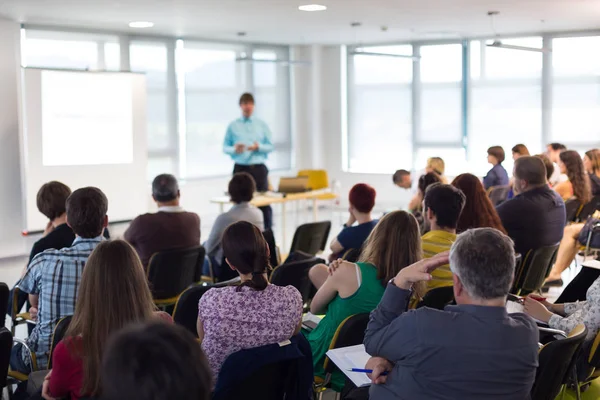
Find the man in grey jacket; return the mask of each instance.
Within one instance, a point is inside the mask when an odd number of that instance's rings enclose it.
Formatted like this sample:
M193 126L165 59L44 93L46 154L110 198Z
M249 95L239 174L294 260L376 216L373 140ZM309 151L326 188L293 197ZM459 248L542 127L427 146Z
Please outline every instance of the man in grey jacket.
M458 236L449 253L443 253L405 268L390 282L378 307L371 315L365 338L366 351L373 356L366 367L373 370L370 400L392 399L484 399L523 400L528 399L535 377L538 364L538 331L535 322L524 314L506 314L505 303L514 277L515 259L512 240L497 230L490 228L480 228L467 231ZM456 306L447 306L444 311L422 308L405 312L413 284L431 279L430 271L449 262L452 273Z

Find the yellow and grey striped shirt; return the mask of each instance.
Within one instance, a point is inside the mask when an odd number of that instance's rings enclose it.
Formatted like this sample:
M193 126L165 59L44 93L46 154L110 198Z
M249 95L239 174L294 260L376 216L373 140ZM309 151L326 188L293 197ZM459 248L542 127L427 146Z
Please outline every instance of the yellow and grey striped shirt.
M456 239L456 234L440 230L435 230L429 232L422 236L422 247L424 258L429 258L435 255L449 250ZM447 264L438 268L432 272L432 280L427 283L427 289L429 290L435 288L449 286L453 286L452 275L449 265Z

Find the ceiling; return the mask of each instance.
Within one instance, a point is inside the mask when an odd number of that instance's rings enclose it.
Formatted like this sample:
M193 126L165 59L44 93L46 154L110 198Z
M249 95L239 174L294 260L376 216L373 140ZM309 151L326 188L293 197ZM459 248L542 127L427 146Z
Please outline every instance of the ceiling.
M495 22L496 30L499 34L514 34L559 31L590 30L600 28L600 0L293 0L0 0L0 15L25 23L88 28L122 32L127 31L144 34L177 36L225 40L289 44L353 44L484 36L492 35L491 23L486 14L489 10L501 11ZM302 12L297 10L298 5L314 3L327 5L328 10L323 12ZM155 22L155 27L148 29L130 29L127 23L140 20ZM361 27L350 27L352 21L361 22ZM245 37L239 38L236 32L247 32Z

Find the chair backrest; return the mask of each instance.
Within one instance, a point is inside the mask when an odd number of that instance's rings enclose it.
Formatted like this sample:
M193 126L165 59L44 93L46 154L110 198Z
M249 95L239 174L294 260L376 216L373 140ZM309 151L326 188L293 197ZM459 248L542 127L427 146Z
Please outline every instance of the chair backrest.
M354 263L358 261L360 257L362 250L361 248L357 249L351 248L353 249L349 249L343 254L342 259L346 260L346 261Z
M280 263L275 239L273 231L270 229L268 229L263 232L263 235L268 245L270 253L270 263L273 268L277 267Z
M3 282L0 282L0 315L4 315L8 311L10 312L11 310L7 310L8 306L10 292L9 288L7 284ZM4 326L3 322L0 326ZM1 321L4 322L4 320Z
M547 246L532 250L529 250L517 268L511 293L519 294L523 293L527 294L540 289L543 285L544 281L549 273L556 256L559 245L555 245Z
M10 359L11 352L13 343L13 338L11 332L4 326L0 328L0 393L3 393L3 388L7 386L7 376L9 367ZM3 309L3 316L5 311Z
M362 313L353 315L345 319L338 327L330 344L329 350L333 349L363 344L365 333L369 320L369 313ZM326 373L331 373L336 367L334 363L330 362L329 358L326 356L323 367Z
M177 302L173 311L172 317L174 322L184 327L198 338L197 330L198 306L201 298L209 289L223 287L239 283L239 279L233 281L228 281L210 285L201 284L193 286L187 289L182 293Z
M435 309L442 310L448 305L453 303L455 299L454 298L453 286L447 286L445 287L440 287L429 290L418 305L417 308L426 307Z
M324 221L322 222L317 222L300 225L295 232L289 253L296 251L301 251L315 256L319 251L324 251L331 227L331 221Z
M54 350L59 342L64 338L72 319L72 316L67 316L60 319L56 325L53 332L49 354L48 361L48 369L52 369L52 357Z
M488 195L493 205L496 206L507 200L511 187L510 185L503 185L501 186L493 186L488 189Z
M189 286L201 280L203 261L204 263L205 250L202 246L198 246L191 248L170 250L156 253L151 258L148 266L147 275L150 286L154 299L166 299L178 296L181 293Z
M600 210L600 196L594 196L591 201L581 207L578 212L575 218L576 222L581 222L585 221L598 210Z
M587 330L582 323L572 330L567 338L555 340L543 346L539 352L539 364L531 394L531 400L544 400L556 398L563 384L567 382L568 378L574 367L576 358L579 350L585 339Z
M304 176L308 177L308 187L312 190L324 189L329 187L328 175L326 170L301 170L298 172L298 176Z
M301 294L305 304L310 298L313 286L308 276L309 269L318 263L324 263L324 259L313 257L308 259L286 263L279 266L272 272L270 282L275 285L282 286L293 285Z
M570 198L572 199L568 199L565 203L566 217L566 223L573 222L576 218L580 210L581 206L582 206L580 201L579 200L575 198Z

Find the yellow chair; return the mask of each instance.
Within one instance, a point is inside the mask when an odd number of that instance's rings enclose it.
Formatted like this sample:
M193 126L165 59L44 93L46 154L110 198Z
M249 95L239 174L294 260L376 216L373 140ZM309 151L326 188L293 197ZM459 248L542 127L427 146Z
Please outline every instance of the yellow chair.
M298 177L304 176L308 178L308 187L312 190L318 190L330 188L329 183L328 175L326 170L300 170L298 173ZM319 200L334 200L338 197L333 193L324 193L317 198Z

